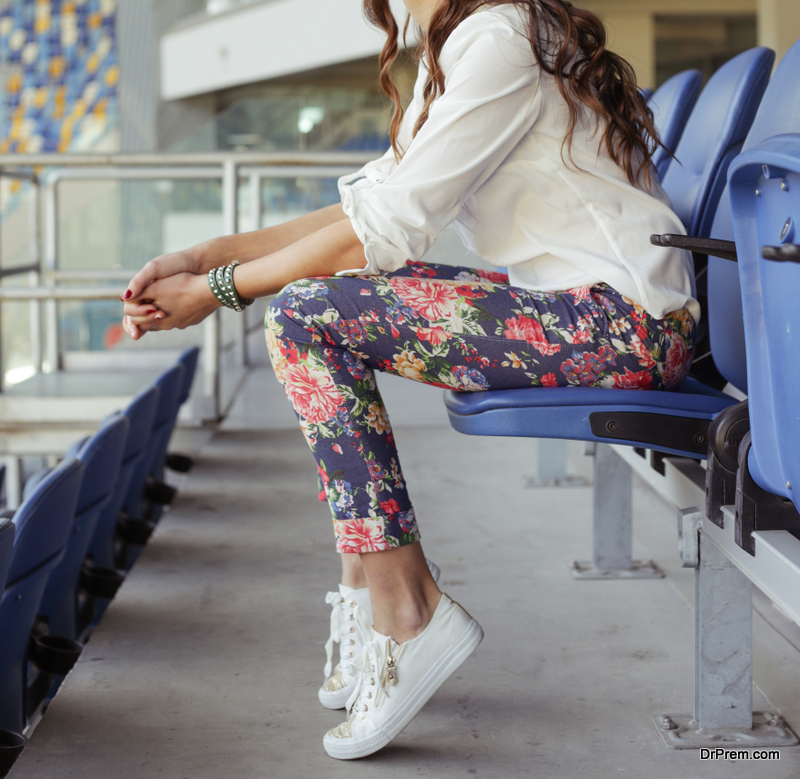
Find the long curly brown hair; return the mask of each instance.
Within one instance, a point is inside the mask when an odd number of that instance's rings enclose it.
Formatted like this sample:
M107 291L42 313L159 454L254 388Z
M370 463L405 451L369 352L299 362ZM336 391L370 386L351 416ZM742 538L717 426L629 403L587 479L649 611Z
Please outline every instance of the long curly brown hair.
M552 76L569 109L569 122L562 149L569 158L573 134L586 108L593 112L602 131L600 142L633 185L640 182L649 188L651 180L651 158L655 150L661 145L651 111L637 86L634 70L628 62L606 48L606 31L599 17L564 0L442 0L434 13L418 47L418 53L426 58L429 74L424 90L425 103L414 128L414 137L427 120L432 102L445 91L445 77L438 60L442 47L455 28L479 7L512 3L528 8L528 34L535 60L544 72ZM399 27L386 0L363 0L364 12L368 20L388 35L379 59L381 87L395 105L390 127L391 144L399 161L403 154L397 139L404 112L399 93L392 79L391 68L398 54Z

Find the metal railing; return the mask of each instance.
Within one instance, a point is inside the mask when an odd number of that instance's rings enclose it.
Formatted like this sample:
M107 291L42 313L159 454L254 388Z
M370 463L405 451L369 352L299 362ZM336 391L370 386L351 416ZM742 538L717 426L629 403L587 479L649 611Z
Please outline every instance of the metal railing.
M0 155L0 176L25 180L31 184L28 263L3 270L0 257L0 278L28 273L28 287L0 287L0 301L25 300L30 301L30 326L31 360L34 370L58 370L61 363L57 302L65 300L117 300L125 288L114 286L59 286L59 282L94 281L128 281L134 271L115 269L93 270L66 270L59 267L59 183L68 180L217 180L221 181L223 236L238 233L240 224L238 194L240 185L247 181L250 191L251 224L255 230L261 225L263 204L261 183L263 179L312 178L334 178L353 171L376 155L369 153L333 152L329 153L283 153L223 152L219 153L61 154ZM219 310L205 320L203 327L203 394L209 405L203 417L218 419L223 412L220 400L220 355L233 345L243 368L248 362L246 346L247 319L238 317L233 344L221 343L221 317L225 314Z

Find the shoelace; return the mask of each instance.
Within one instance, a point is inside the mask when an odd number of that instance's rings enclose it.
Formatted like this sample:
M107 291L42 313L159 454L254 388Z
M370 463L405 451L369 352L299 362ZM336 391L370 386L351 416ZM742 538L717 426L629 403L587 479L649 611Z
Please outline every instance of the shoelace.
M356 647L356 641L367 642L371 628L366 610L351 599L347 605L345 599L338 591L332 591L326 594L325 602L332 607L330 623L330 636L325 645L326 656L327 660L324 669L325 678L329 677L332 671L333 645L338 642L341 646L347 633L351 634L351 644ZM357 669L358 657L353 653L353 658L345 658L340 650L342 670L350 676L357 676ZM346 616L348 606L352 611Z
M374 699L373 707L377 708L384 697L388 697L387 687L395 686L397 679L397 663L404 648L401 644L396 654L392 656L391 647L391 639L378 639L372 638L365 642L357 667L360 677L360 682L356 687L347 702L346 706L352 717L361 712L365 713L369 710L370 702Z

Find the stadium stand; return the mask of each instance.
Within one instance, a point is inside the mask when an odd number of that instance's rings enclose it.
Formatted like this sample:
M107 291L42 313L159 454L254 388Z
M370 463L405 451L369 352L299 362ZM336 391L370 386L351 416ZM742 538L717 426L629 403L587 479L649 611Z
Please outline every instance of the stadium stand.
M62 152L87 148L101 138L116 122L119 71L115 31L116 0L16 0L0 12L0 72L7 74L0 101L0 153ZM23 184L17 180L2 180L8 196L16 194Z

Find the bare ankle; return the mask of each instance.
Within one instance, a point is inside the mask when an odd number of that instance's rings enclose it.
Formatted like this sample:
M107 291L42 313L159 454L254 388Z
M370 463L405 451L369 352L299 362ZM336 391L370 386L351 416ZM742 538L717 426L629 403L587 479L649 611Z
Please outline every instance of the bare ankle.
M400 644L412 639L422 633L431 620L441 597L441 593L437 589L435 592L425 593L420 593L418 597L404 599L380 619L376 618L374 626L376 631L384 635L390 636L394 641Z
M359 555L355 554L341 554L342 574L341 583L345 586L354 589L365 589L368 585L366 577Z

